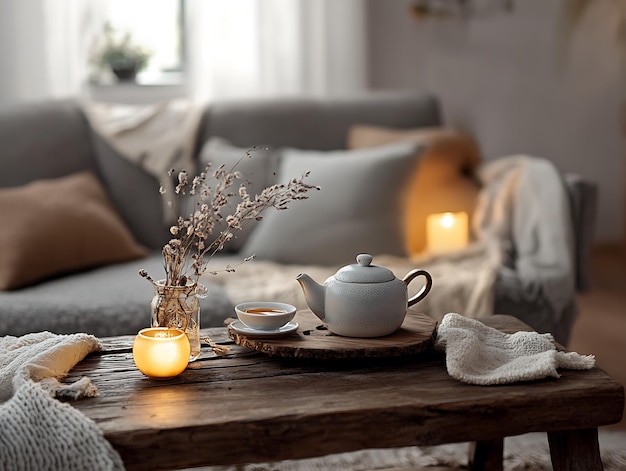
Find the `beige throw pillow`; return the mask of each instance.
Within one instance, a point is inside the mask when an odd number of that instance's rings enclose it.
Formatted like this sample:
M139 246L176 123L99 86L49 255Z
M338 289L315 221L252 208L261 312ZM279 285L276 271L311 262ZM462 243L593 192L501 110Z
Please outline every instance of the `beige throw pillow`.
M32 284L53 276L112 263L126 261L146 256L148 251L137 243L112 206L106 193L96 177L87 171L56 179L36 181L21 187L0 189L0 290L15 289Z
M421 144L424 148L417 170L411 179L407 209L408 220L405 225L407 251L411 254L416 254L426 250L426 218L429 214L465 211L471 221L480 188L478 182L474 177L474 172L481 160L480 150L474 138L468 134L453 129L437 128L391 129L368 125L355 125L349 131L347 144L349 149L357 149L380 146L394 142L408 142Z

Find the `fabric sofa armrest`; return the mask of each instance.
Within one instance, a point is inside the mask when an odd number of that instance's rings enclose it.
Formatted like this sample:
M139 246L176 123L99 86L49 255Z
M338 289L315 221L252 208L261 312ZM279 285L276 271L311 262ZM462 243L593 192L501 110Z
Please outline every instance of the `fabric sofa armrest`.
M568 173L564 175L564 181L569 195L575 239L574 243L575 253L576 278L575 279L577 292L584 292L590 289L590 280L589 259L593 243L597 208L598 191L597 184L586 179L576 174Z

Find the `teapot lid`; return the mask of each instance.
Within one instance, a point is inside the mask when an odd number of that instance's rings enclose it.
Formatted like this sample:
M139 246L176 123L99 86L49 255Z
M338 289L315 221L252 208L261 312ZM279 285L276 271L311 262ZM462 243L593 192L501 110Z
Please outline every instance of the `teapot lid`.
M356 283L375 283L391 281L395 279L394 273L389 269L371 264L373 257L368 254L359 254L356 258L357 264L348 265L340 269L335 275L335 279L343 282Z

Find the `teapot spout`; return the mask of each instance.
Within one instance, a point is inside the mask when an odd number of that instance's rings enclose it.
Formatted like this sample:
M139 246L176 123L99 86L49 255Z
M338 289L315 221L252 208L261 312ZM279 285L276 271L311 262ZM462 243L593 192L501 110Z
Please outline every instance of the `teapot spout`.
M317 283L307 274L300 274L295 278L301 286L303 290L306 302L308 306L314 314L322 320L325 318L325 287Z

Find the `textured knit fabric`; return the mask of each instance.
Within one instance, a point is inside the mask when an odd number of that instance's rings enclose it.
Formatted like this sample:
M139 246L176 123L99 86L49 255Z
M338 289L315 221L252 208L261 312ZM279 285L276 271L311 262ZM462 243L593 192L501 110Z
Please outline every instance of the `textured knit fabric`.
M484 241L487 246L499 252L503 267L500 274L504 278L513 276L519 280L519 288L513 291L519 296L529 296L533 299L544 298L547 302L552 319L558 322L572 302L575 292L575 271L574 240L569 199L563 180L554 165L546 159L523 155L517 155L499 158L484 165L479 172L479 178L484 185L476 209L473 224L479 239Z
M596 363L593 355L581 355L577 353L557 351L551 334L542 334L522 331L512 334L507 334L487 326L481 322L455 313L447 313L438 328L435 348L441 351L445 351L447 372L454 378L465 383L481 385L506 384L524 381L530 381L548 377L559 378L558 368L575 369L591 369Z
M59 402L54 396L75 399L97 395L97 390L88 378L83 378L75 383L67 385L58 382L73 366L89 353L101 349L97 338L86 334L56 335L49 332L40 332L18 337L5 336L0 339L0 470L114 470L123 469L123 463L118 454L104 438L96 424L70 405Z

